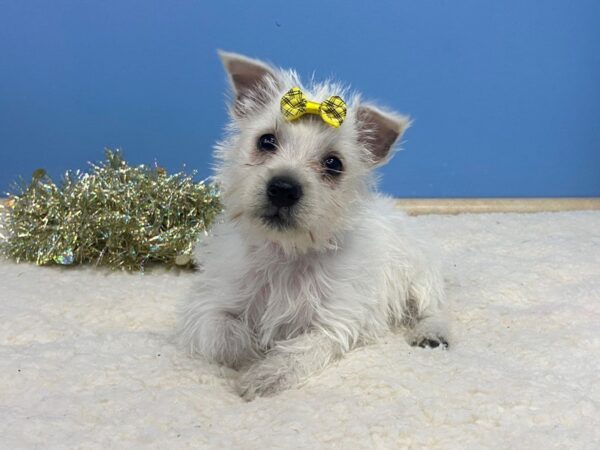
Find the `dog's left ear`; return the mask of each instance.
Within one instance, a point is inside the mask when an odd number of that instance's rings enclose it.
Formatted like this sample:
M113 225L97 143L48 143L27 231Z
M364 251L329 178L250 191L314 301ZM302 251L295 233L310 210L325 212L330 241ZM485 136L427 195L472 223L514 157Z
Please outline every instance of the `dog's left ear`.
M376 166L385 164L391 155L390 151L401 136L410 125L410 117L384 112L373 106L369 105L360 105L356 111L357 121L358 140L369 150L371 158L371 163Z

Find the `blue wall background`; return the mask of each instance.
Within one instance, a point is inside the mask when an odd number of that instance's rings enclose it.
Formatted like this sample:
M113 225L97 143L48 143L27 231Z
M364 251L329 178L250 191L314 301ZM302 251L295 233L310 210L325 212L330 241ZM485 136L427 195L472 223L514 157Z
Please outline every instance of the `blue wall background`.
M19 173L28 177L35 168L46 167L55 177L68 168L81 168L102 157L104 146L121 147L132 164L156 160L170 170L197 169L201 178L210 175L211 146L220 134L226 118L224 102L225 79L215 51L216 47L270 60L282 66L297 68L303 75L334 76L349 82L369 98L414 116L414 127L407 133L404 148L383 171L382 190L400 196L600 196L600 1L523 0L283 1L130 1L0 0L0 189L6 190Z

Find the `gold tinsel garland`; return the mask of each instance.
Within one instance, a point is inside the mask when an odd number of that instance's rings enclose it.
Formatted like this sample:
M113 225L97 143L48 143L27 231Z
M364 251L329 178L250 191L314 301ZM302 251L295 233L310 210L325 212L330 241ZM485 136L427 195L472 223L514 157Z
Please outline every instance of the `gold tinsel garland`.
M131 270L143 270L147 263L158 262L183 266L189 265L194 244L200 235L205 232L221 209L217 186L193 181L193 176L180 173L168 175L163 168L141 165L134 168L128 165L119 151L106 150L104 163L90 165L90 173L68 171L59 185L55 184L42 169L35 171L31 182L21 184L4 205L0 205L0 251L10 257L42 265L51 264L70 265L78 263L90 263Z

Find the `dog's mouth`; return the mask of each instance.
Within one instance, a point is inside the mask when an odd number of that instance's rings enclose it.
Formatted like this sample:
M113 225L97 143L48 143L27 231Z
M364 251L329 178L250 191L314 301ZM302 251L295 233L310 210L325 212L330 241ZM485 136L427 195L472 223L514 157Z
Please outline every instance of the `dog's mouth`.
M265 209L260 216L262 223L269 228L279 231L285 231L297 228L297 223L291 210L289 207L277 207L270 205Z

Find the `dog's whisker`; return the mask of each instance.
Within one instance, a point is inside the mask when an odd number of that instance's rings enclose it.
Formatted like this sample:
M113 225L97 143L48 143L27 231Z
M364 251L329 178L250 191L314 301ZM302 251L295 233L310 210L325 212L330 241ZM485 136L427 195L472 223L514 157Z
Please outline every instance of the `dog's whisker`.
M240 211L230 216L230 218L232 221L236 221L237 220L243 215L244 211Z
M239 190L240 186L232 186L234 187L229 187L226 189L222 189L221 191L221 195L222 197L226 197L231 196Z

